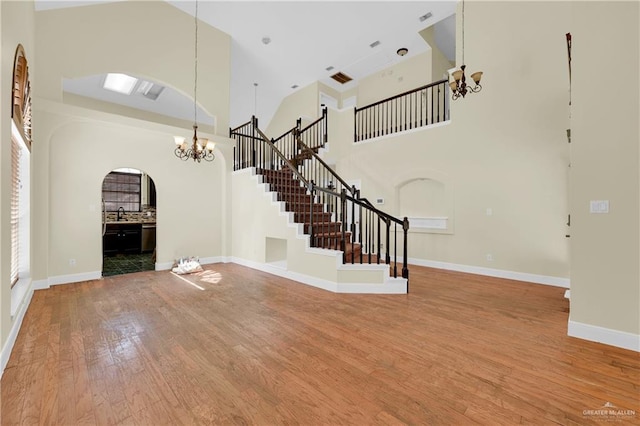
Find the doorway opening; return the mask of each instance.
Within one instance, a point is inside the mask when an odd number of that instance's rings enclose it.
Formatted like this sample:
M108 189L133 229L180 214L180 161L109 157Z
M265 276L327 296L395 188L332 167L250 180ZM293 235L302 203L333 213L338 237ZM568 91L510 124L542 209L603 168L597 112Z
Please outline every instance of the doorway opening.
M103 258L102 277L145 271L155 270L156 226L156 195L155 184L152 178L141 170L129 168L114 169L104 177L102 188L102 252Z

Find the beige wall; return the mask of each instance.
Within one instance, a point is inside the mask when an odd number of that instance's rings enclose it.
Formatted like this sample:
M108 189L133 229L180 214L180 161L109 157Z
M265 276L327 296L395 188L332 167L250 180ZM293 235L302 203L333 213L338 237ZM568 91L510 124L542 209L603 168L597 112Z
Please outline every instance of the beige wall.
M455 66L455 64L449 61L443 53L437 46L435 40L434 27L432 26L420 32L420 34L431 47L432 74L432 80L436 81L442 78L446 75L447 71Z
M10 264L11 256L10 229L11 163L11 90L15 52L18 44L23 44L30 69L30 78L33 84L35 73L34 10L33 1L11 2L2 1L0 5L0 29L1 43L0 52L1 58L0 83L0 114L0 243L0 348L4 348L6 342L14 320L11 315ZM34 247L34 237L32 232L32 242L30 246Z
M295 126L297 118L304 118L303 123L315 120L319 115L319 84L317 82L299 89L290 95L283 99L272 119L268 124L259 122L259 126L266 135L271 138L276 138L288 131Z
M40 64L43 70L38 81L40 97L61 102L63 78L81 77L109 72L123 72L142 77L147 77L174 88L189 97L193 96L193 75L189 64L193 64L193 50L184 47L193 45L193 18L165 2L157 1L126 1L37 12L37 38ZM216 134L224 136L228 135L229 118L230 36L203 23L199 28L199 65L198 101L207 112L217 117Z
M166 263L182 256L214 257L222 255L222 207L218 200L223 199L225 183L225 159L217 152L218 158L212 163L182 162L173 155L172 135L187 129L154 127L130 120L123 121L97 113L69 108L70 115L59 114L65 107L52 103L38 114L44 122L39 124L39 140L49 144L50 179L49 184L49 248L47 270L49 278L102 270L101 188L103 179L111 170L121 167L137 168L149 174L156 184L157 198L157 263ZM76 266L70 266L68 259L76 259Z
M432 82L431 73L431 51L427 51L397 63L383 70L379 71L359 80L357 91L357 106L362 107L377 101L427 84Z
M450 263L565 279L569 277L569 258L566 223L568 211L567 193L568 147L565 136L568 125L568 82L564 36L569 20L569 3L552 4L484 2L466 5L466 48L465 59L471 70L484 70L486 78L483 91L451 103L451 122L445 125L370 142L352 144L353 112L330 112L328 160L336 162L339 173L347 180L362 180L362 193L369 199L385 198L383 209L399 216L414 213L402 211L399 198L404 184L415 179L430 179L443 184L443 207L432 212L448 212L450 225L449 232L427 232L414 229L410 232L409 258ZM358 105L364 99L380 99L393 91L396 81L382 79L383 72L371 77L366 85L360 84ZM422 61L416 68L430 70L430 61ZM545 33L538 33L539 22L545 22ZM486 22L493 22L488 32Z
M640 335L640 264L639 151L640 137L638 119L640 115L639 100L639 2L585 2L572 4L572 95L571 118L572 137L571 152L571 257L572 273L571 296L571 321ZM590 214L590 200L609 200L610 214Z

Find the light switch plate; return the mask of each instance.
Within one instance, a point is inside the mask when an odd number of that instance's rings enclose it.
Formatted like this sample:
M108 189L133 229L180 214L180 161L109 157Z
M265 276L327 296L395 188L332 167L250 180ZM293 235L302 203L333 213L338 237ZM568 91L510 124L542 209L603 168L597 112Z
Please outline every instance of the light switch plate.
M601 214L605 213L609 213L609 200L591 200L590 203L590 213Z

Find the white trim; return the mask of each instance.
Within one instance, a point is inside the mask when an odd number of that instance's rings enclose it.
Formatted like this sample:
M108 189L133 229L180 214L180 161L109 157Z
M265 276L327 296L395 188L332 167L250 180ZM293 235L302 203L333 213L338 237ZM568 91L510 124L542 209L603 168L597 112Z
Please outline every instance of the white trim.
M0 378L1 378L9 359L18 334L20 330L24 316L30 304L34 289L30 288L27 293L18 311L14 317L15 318L10 332L0 353Z
M45 280L34 280L32 283L32 288L35 292L35 290L40 290L49 289L50 285L48 279L43 279Z
M429 229L444 230L448 229L448 217L409 217L409 230L414 229Z
M199 258L199 262L201 265L219 263L226 263L227 261L225 257L221 256L216 256L212 257L205 257ZM175 262L155 262L155 271L164 271L172 269Z
M565 298L570 300L570 289L567 289L565 292L564 296Z
M582 323L570 320L568 322L568 336L605 344L638 352L640 352L640 335L606 328Z
M408 263L414 265L475 274L494 277L534 283L566 288L570 288L570 279L566 278L549 276L520 272L488 268L476 266L457 264L452 263L428 260L412 258L408 258Z
M50 277L48 280L50 286L56 285L73 283L93 280L102 279L102 271L93 271L95 272L90 272Z
M27 297L29 292L32 292L32 281L30 277L26 278L20 278L16 283L11 290L11 298L10 315L13 320L15 316L20 309L22 305Z
M155 271L163 271L172 269L174 262L156 262L155 265Z
M231 262L237 264L291 280L335 293L379 294L407 294L407 282L403 279L386 279L384 284L366 283L342 283L334 282L303 274L287 270L268 264L257 262L235 257L230 257Z
M207 264L224 263L225 259L224 257L220 256L216 256L212 257L204 257L199 259L199 261L201 265Z

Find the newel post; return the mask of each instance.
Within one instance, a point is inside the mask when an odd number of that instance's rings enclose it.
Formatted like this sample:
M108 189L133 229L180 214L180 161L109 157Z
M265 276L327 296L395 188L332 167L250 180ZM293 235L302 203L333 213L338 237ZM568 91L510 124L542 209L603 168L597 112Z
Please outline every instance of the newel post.
M404 217L403 224L404 237L403 248L403 263L402 276L408 280L409 276L408 266L407 262L408 254L408 239L409 221L407 217ZM408 286L407 290L408 291Z

